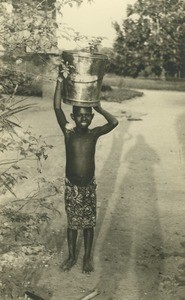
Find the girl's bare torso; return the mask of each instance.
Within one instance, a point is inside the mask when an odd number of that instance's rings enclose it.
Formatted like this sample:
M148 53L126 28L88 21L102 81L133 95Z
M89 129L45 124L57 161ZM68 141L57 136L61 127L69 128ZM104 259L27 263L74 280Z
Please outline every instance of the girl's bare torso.
M82 134L75 132L71 133L65 137L66 153L66 176L70 181L71 183L82 186L90 183L94 176L95 168L95 150L97 139L93 133L93 130L89 130Z

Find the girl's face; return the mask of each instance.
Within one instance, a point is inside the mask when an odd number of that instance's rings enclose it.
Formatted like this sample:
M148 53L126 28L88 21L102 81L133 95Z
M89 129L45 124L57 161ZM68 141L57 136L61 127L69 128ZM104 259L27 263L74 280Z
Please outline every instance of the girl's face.
M94 115L92 113L92 109L85 107L79 107L74 110L72 115L71 116L74 121L75 121L76 127L81 128L88 128L92 121Z

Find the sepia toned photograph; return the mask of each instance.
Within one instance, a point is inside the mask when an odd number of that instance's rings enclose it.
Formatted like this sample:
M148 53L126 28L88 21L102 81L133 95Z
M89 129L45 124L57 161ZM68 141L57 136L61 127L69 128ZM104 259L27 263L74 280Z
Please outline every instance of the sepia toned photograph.
M51 0L0 0L0 236L0 300L159 300L185 300L185 69L185 0L179 0Z

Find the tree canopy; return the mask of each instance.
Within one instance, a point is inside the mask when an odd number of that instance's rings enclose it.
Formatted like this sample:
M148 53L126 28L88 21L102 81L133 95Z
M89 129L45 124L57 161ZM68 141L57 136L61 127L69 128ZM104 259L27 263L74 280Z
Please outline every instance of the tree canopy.
M57 23L57 14L62 16L63 12L63 7L67 5L72 6L75 4L79 5L85 1L81 0L31 0L33 1L25 0L12 0L12 2L8 0L0 1L0 44L8 51L14 51L21 50L25 47L30 48L32 52L52 52L57 46L57 30L59 30L58 34L67 39L71 39L72 38L70 34L69 28L62 23ZM87 2L91 2L93 0L86 0Z
M118 36L115 41L114 48L116 55L114 58L114 65L116 73L137 77L141 70L147 70L147 68L156 75L160 75L163 69L167 75L172 76L179 74L183 75L185 56L185 4L183 0L156 0L155 2L151 0L137 0L135 4L127 6L127 18L123 20L122 24L114 23L114 27Z

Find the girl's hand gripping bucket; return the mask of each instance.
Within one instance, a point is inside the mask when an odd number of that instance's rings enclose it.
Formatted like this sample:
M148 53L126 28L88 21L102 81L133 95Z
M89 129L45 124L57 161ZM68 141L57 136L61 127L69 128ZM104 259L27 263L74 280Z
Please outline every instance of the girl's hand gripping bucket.
M63 102L71 105L78 106L90 107L97 106L99 102L99 95L100 95L103 78L107 64L108 59L105 55L99 54L92 54L84 52L72 51L63 51L62 56L63 62L60 67L60 72L63 78L63 90L62 94Z

